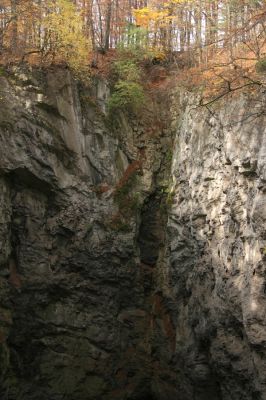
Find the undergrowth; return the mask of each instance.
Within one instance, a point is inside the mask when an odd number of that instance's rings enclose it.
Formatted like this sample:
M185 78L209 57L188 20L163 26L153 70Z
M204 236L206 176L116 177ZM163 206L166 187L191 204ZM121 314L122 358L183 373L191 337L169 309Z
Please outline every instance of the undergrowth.
M116 186L113 194L114 200L118 206L118 211L115 215L111 216L108 222L109 228L120 231L128 231L131 229L130 222L131 219L140 208L142 203L140 193L136 189L138 181L138 175L141 169L142 161L137 160L129 165L123 176Z
M142 76L142 72L141 68L138 63L135 59L130 60L125 58L125 59L122 58L113 63L113 67L111 72L112 92L108 102L108 108L110 114L118 110L127 110L133 112L138 112L144 103L145 103L146 97L144 89Z

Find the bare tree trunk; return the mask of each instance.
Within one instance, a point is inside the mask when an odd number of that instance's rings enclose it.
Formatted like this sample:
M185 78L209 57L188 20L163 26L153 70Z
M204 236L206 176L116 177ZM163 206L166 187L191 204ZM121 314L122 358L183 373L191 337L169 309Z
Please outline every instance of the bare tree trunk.
M107 51L109 50L110 44L110 33L111 25L112 7L112 0L108 0L106 15L106 19L105 36L105 41L104 50Z
M198 51L198 56L199 66L202 62L202 0L199 0L198 6L196 10L194 11L196 28L196 34L195 32L196 38L195 37L196 42L196 47Z
M184 19L184 13L182 9L179 14L180 26L180 50L182 53L185 49L185 36Z
M98 19L99 23L100 37L100 47L103 48L103 34L102 19L102 15L100 1L98 0L96 0L98 8Z
M230 63L231 62L233 61L233 48L232 29L232 13L231 9L230 0L227 0L226 5L226 41L229 48Z
M93 20L93 0L91 0L88 5L87 12L87 17L88 19L87 23L89 27L88 32L89 30L88 36L91 35L91 37L92 49L95 50L96 48L95 34L95 30Z
M17 0L11 0L11 12L12 24L11 43L11 50L14 52L16 52L17 48L17 36L18 32L17 19Z

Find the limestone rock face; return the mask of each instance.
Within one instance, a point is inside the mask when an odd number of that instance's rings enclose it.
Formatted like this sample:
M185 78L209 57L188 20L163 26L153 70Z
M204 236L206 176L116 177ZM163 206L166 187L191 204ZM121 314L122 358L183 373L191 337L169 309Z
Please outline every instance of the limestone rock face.
M138 236L142 205L149 202L149 195L155 191L155 177L159 170L163 181L163 147L168 139L166 134L162 144L158 130L151 135L138 120L129 122L125 115L117 116L114 128L106 115L106 100L109 94L107 85L101 80L88 89L80 87L71 77L67 70L55 70L48 72L14 69L6 76L1 76L0 141L0 241L1 245L0 262L0 398L8 400L71 400L137 398L150 392L150 303L146 300L152 284L152 269L145 268L141 263Z
M0 400L266 400L266 313L265 265L266 257L266 168L265 93L261 92L231 98L216 105L212 112L198 107L195 96L170 93L168 98L159 94L140 117L120 112L110 119L106 107L109 91L106 82L99 80L87 88L75 81L66 69L45 71L13 68L7 75L0 78Z
M249 96L241 95L218 104L212 114L205 110L195 108L195 99L184 99L186 106L176 140L172 170L173 183L172 192L172 202L168 224L168 288L176 308L175 316L176 346L175 355L177 359L176 366L181 364L190 383L194 399L210 399L237 400L266 399L266 297L265 292L266 254L266 138L265 93L260 92Z

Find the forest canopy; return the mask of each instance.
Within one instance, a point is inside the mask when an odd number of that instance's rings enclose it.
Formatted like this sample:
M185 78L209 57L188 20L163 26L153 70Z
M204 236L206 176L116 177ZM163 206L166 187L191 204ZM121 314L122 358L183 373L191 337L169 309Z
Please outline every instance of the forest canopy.
M153 59L158 62L164 61L176 63L179 67L207 67L214 61L224 65L234 64L236 60L246 63L252 62L260 72L266 69L266 7L265 0L102 0L1 0L0 5L0 62L27 61L34 58L39 62L58 63L66 62L72 70L85 72L97 64L98 55L127 52L127 57L133 59L137 57Z

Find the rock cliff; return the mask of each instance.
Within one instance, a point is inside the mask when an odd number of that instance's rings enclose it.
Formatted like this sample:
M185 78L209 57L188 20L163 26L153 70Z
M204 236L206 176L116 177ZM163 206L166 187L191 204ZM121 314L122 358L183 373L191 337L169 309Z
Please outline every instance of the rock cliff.
M221 399L246 400L266 398L265 339L266 316L265 311L266 297L265 292L266 186L266 163L265 92L241 94L216 105L211 111L195 108L195 98L183 99L186 107L176 139L172 170L173 185L172 190L172 206L169 214L168 229L168 284L175 303L176 350L175 355L182 364L190 383L194 399Z
M266 141L264 108L265 94L261 92L231 99L216 106L214 112L196 107L197 100L194 96L171 92L167 99L159 94L140 117L119 113L111 118L107 116L106 103L109 94L106 82L99 80L88 89L76 82L66 70L26 70L14 68L0 77L0 244L0 388L1 400L123 400L170 400L252 400L266 399L265 282L266 239L265 222Z
M168 150L172 142L169 129L164 128L164 117L154 123L155 106L145 111L145 121L130 119L122 113L111 119L106 116L107 85L100 80L87 89L75 82L67 70L31 71L14 68L1 78L0 142L1 158L1 222L0 227L1 249L1 328L0 332L1 350L1 399L106 399L140 397L150 392L151 361L151 345L150 324L153 269L163 245L160 207L166 172L169 168Z

